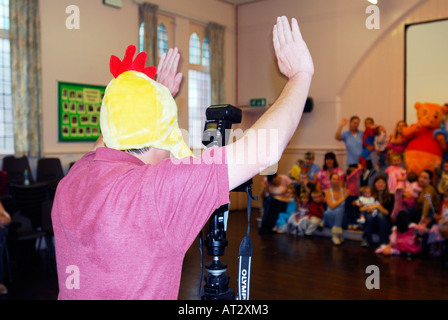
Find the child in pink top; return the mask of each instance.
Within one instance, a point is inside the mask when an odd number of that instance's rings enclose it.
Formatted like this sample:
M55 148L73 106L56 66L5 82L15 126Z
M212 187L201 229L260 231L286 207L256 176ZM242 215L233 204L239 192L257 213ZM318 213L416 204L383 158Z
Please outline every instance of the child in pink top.
M394 154L391 159L391 165L387 168L386 168L385 172L388 176L388 186L390 193L395 194L396 189L401 187L402 189L404 186L404 182L406 179L406 171L402 166L402 155L400 154Z
M358 227L357 220L360 217L359 208L352 203L358 199L360 192L360 180L364 170L361 164L356 167L352 166L347 169L346 182L346 187L349 193L348 197L347 197L345 205L346 211L346 216L348 220L348 229L355 229Z
M399 255L403 253L409 254L417 254L421 251L422 247L421 242L416 232L415 224L410 222L408 215L406 211L400 211L396 219L395 225L393 228L392 234L390 236L390 243L387 245L382 245L374 252L378 254L389 255Z

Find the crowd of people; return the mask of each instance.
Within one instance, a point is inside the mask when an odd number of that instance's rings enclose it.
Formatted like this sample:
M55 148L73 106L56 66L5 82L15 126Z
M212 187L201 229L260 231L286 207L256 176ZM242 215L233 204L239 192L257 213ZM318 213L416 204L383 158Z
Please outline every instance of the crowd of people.
M376 253L385 255L425 253L446 258L448 237L448 160L434 171L427 170L419 173L407 172L404 166L404 153L407 141L402 132L407 125L404 121L399 121L393 133L388 136L384 127L375 125L372 118L365 119L365 131L359 130L360 118L354 115L350 120L342 119L337 129L335 139L344 142L347 150L347 171L342 170L334 152L325 153L322 169L316 162L314 152L308 152L293 166L288 174L273 174L265 177L262 183L263 215L259 230L260 234L273 233L288 233L311 238L317 229L331 228L332 242L336 245L342 245L344 229L362 231L361 246L368 247L377 244ZM378 237L379 243L373 242L375 233ZM343 128L348 124L349 128L344 132ZM377 157L372 157L372 153L376 153Z

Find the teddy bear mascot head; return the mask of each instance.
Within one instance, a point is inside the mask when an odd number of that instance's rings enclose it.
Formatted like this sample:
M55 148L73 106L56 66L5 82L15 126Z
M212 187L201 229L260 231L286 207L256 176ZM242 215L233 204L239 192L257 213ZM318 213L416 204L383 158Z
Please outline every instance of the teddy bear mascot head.
M433 103L422 103L418 102L414 105L417 112L417 122L407 127L403 132L404 137L407 139L408 143L404 153L406 171L418 174L424 170L429 170L433 172L440 167L442 160L443 150L439 140L435 138L434 134L435 130L439 129L448 110L446 106Z

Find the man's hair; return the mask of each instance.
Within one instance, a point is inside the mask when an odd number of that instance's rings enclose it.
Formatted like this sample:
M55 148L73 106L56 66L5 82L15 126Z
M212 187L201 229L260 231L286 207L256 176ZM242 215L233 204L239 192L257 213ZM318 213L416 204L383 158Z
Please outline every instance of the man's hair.
M306 152L304 156L305 159L310 159L308 160L315 159L315 155L314 152Z
M323 196L323 195L322 191L318 190L315 190L311 192L311 195L312 197Z
M133 149L123 150L123 151L132 155L140 155L150 150L152 148L150 147L146 147L138 149Z

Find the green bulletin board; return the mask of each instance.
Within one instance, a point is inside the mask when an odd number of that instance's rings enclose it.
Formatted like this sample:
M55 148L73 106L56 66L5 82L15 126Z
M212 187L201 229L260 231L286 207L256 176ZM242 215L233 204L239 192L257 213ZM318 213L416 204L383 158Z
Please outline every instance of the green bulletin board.
M100 135L100 111L106 87L100 86L62 82L58 82L59 108L59 142L66 142L96 141Z

